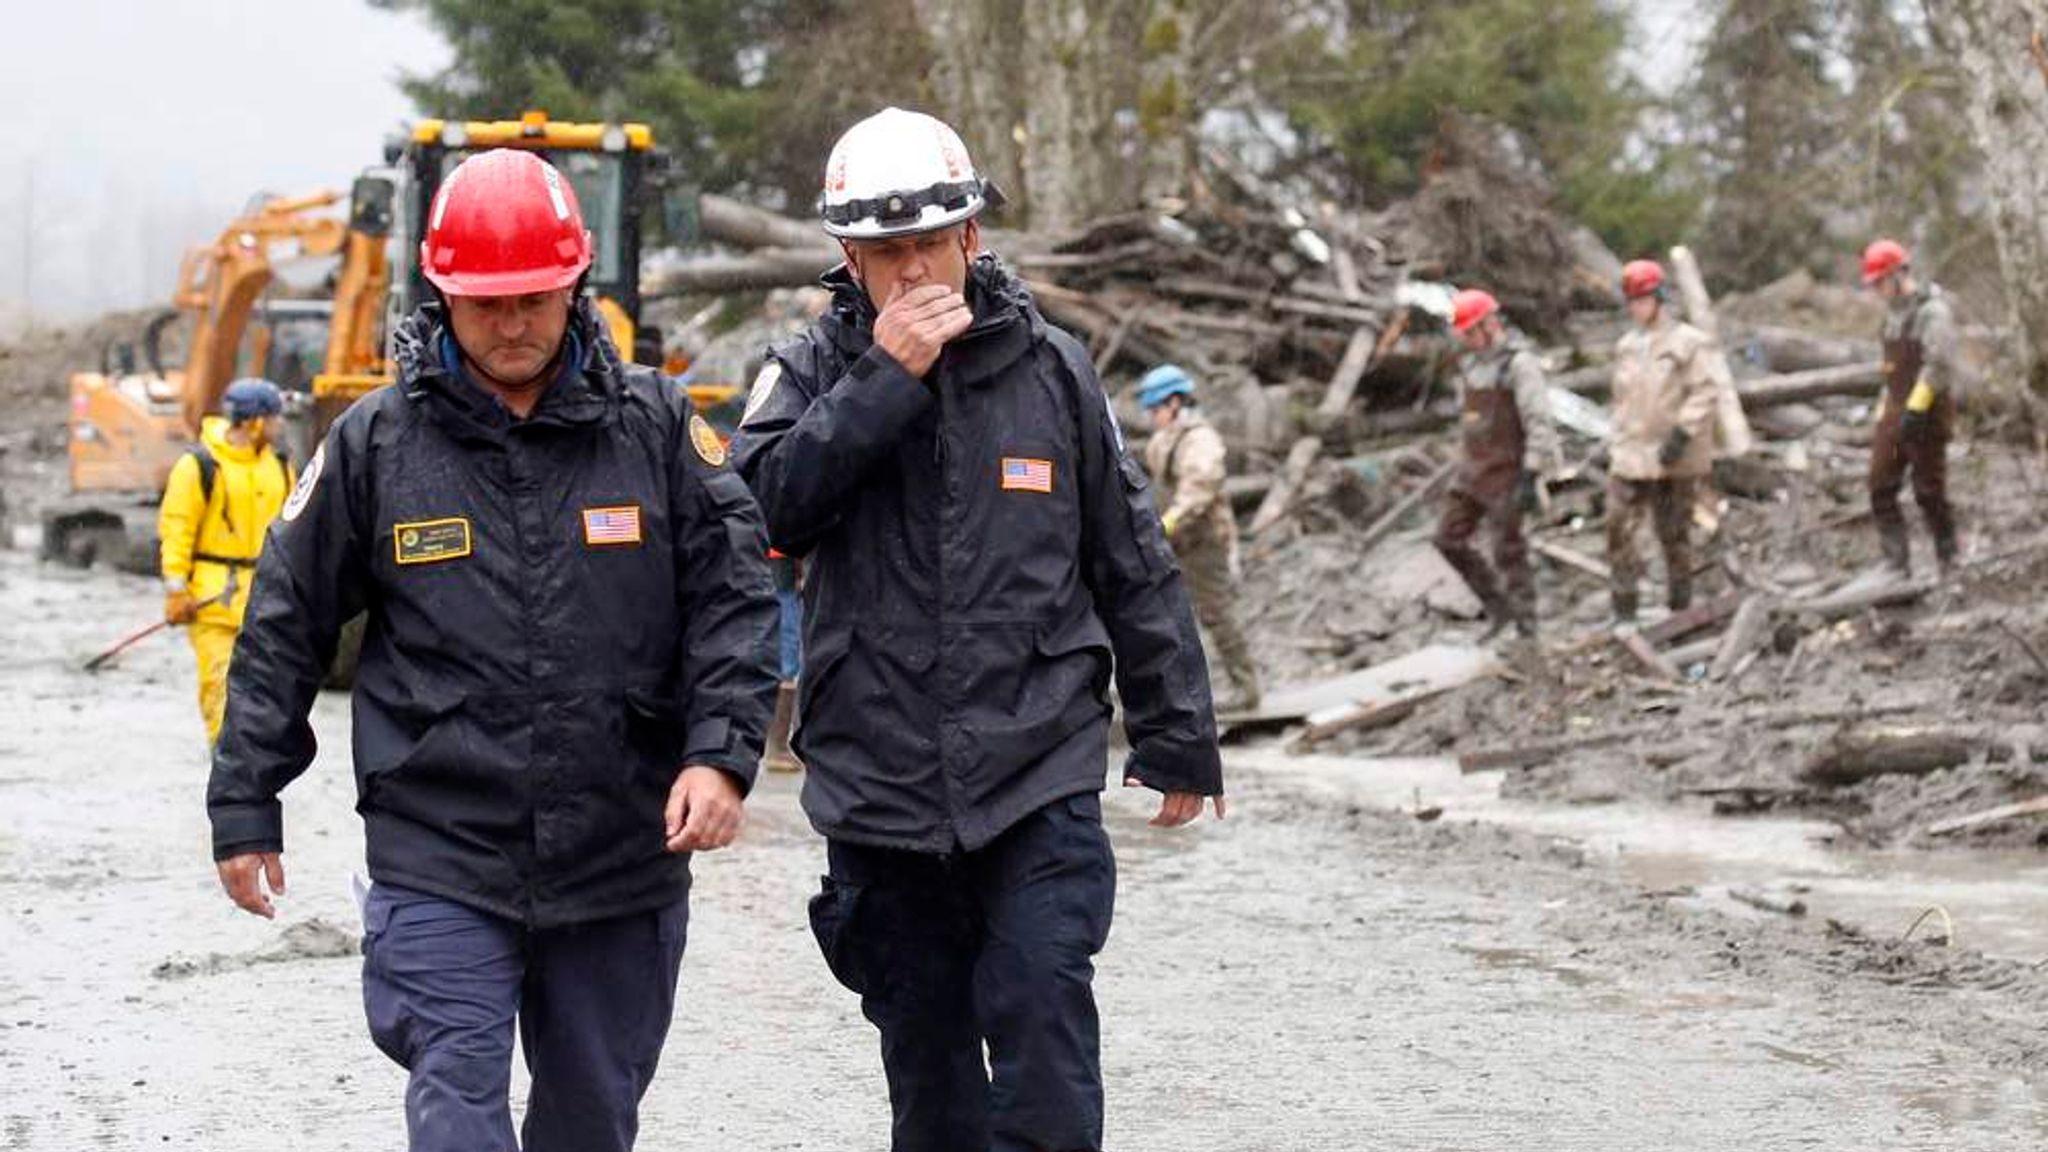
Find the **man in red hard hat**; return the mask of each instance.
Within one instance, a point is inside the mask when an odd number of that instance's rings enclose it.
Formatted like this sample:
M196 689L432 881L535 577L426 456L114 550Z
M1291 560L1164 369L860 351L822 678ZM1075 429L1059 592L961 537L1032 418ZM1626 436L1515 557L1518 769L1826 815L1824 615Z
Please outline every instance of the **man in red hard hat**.
M1899 494L1910 471L1914 497L1927 523L1940 567L1946 572L1958 555L1957 523L1946 489L1946 452L1955 420L1956 327L1948 296L1936 284L1916 281L1908 249L1893 240L1881 239L1869 244L1863 255L1863 282L1887 302L1888 312L1882 331L1885 383L1879 406L1868 481L1872 510L1886 566L1901 578L1910 574L1910 546Z
M1612 423L1607 500L1607 550L1612 573L1611 596L1616 622L1627 625L1636 621L1642 564L1634 543L1643 519L1651 520L1663 550L1667 575L1667 603L1673 612L1690 606L1692 595L1691 511L1697 486L1711 470L1716 406L1729 369L1711 337L1671 313L1663 267L1652 260L1636 260L1624 265L1621 286L1634 327L1617 342L1612 375Z
M1536 352L1505 324L1496 298L1484 290L1467 288L1454 295L1452 327L1467 351L1457 374L1461 398L1464 459L1440 521L1434 545L1479 598L1489 620L1488 640L1511 622L1523 638L1535 636L1535 593L1523 531L1523 516L1538 509L1543 476L1559 469L1559 448L1548 397L1548 385ZM1483 522L1491 528L1493 561L1490 565L1471 542Z
M396 383L350 408L309 462L261 556L246 624L231 664L225 721L207 799L220 880L237 906L269 918L284 887L281 791L315 755L307 716L344 622L368 612L353 705L354 757L372 886L364 905L364 1001L374 1042L410 1072L406 1109L413 1152L625 1152L669 1025L687 924L690 853L729 845L738 830L773 698L775 607L760 516L713 430L658 372L624 364L593 307L578 294L592 253L571 186L534 154L493 150L463 161L437 191L419 258L436 295L397 332ZM515 1143L508 1098L515 1026L533 1079L521 1138Z

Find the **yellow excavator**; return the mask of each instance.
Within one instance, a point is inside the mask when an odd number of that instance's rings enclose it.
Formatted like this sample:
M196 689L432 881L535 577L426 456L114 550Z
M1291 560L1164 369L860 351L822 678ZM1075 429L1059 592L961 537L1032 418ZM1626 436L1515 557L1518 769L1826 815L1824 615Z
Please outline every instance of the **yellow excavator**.
M292 453L302 460L336 417L358 398L390 383L389 337L428 291L416 263L420 232L439 184L467 154L498 147L528 148L546 157L572 182L593 235L595 259L587 282L620 350L640 362L662 364L662 335L641 322L642 216L660 203L672 175L646 124L556 122L532 111L514 121L423 120L386 144L384 166L367 169L351 188L346 219L330 213L344 198L334 192L265 200L226 227L216 241L187 255L171 311L150 324L142 336L143 365L126 349L110 350L99 370L71 378L70 467L72 496L44 516L42 555L84 567L99 559L141 572L154 571L154 509L174 463L196 438L200 419L214 411L227 384L241 374L263 374L287 390ZM304 257L338 258L329 293L310 299L272 292L278 263ZM192 324L183 368L166 368L160 352L164 329L181 316ZM728 385L690 385L691 396L701 409L730 409L741 389Z
M327 213L344 198L336 191L262 199L227 226L216 240L186 253L170 310L154 318L142 331L139 364L135 344L117 344L104 352L100 371L72 375L68 454L71 495L43 516L42 555L81 566L103 559L140 572L154 571L154 509L175 462L195 442L201 418L215 410L229 381L245 372L266 375L288 389L304 390L330 366L365 363L375 356L376 331L358 319L374 313L386 293L388 263L376 211L381 190L376 181L359 182L348 221ZM320 295L272 294L279 264L340 257L333 292ZM179 320L189 321L183 365L166 367L162 350L166 331Z

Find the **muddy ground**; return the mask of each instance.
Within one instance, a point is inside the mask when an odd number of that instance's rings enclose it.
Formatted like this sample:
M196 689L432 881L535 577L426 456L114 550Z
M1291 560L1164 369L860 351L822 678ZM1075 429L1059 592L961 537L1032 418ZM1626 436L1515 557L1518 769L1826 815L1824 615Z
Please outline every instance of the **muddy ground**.
M1775 917L1643 880L1611 851L1465 818L1459 806L1431 824L1371 799L1342 772L1265 747L1233 761L1231 819L1168 835L1145 826L1143 797L1113 790L1109 812L1120 855L1119 922L1101 966L1111 1147L1124 1150L1405 1149L2035 1149L2048 1140L2048 977L2037 966L1900 938L1895 922L1846 927ZM0 553L0 620L6 620L0 697L0 1148L353 1149L399 1147L401 1074L370 1047L361 1017L351 876L362 864L347 755L346 698L327 695L318 708L321 761L287 793L289 893L276 925L233 911L213 882L201 798L205 767L186 650L176 637L149 643L99 677L76 672L78 660L157 609L147 580L43 568L17 550ZM887 1115L872 1034L816 957L803 915L823 854L796 809L794 779L773 776L758 790L742 845L701 862L684 989L664 1064L646 1104L643 1149L848 1149L884 1147Z

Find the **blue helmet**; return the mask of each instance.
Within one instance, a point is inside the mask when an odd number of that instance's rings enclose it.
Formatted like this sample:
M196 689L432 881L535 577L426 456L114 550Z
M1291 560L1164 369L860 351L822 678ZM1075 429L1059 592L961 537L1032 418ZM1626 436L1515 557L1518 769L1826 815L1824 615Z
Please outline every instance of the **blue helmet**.
M1195 392L1194 382L1183 369L1174 364L1162 364L1148 371L1140 380L1138 398L1141 407L1149 410L1160 406L1173 396L1193 396Z
M230 423L238 423L266 416L277 415L282 412L282 393L276 385L265 379L254 377L244 377L231 382L223 394L223 411Z

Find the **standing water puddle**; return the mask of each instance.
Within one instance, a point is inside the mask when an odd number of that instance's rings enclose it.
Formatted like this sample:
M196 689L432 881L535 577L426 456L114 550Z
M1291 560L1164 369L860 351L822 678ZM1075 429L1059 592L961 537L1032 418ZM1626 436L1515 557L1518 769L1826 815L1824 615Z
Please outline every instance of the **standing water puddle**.
M1742 913L1751 910L1724 898L1730 888L1760 889L1779 896L1796 892L1814 918L1835 918L1877 936L1900 936L1930 907L1945 909L1955 926L1956 945L2023 962L2048 959L2048 859L2038 852L1884 851L1832 848L1823 842L1835 826L1821 821L1762 817L1722 818L1697 807L1636 802L1564 806L1501 798L1501 771L1462 775L1453 758L1352 758L1289 755L1276 748L1233 751L1230 763L1366 806L1409 809L1416 803L1444 808L1443 819L1483 821L1571 839L1598 853L1615 856L1630 879L1653 891L1691 888ZM1920 935L1942 931L1937 913L1918 929Z

